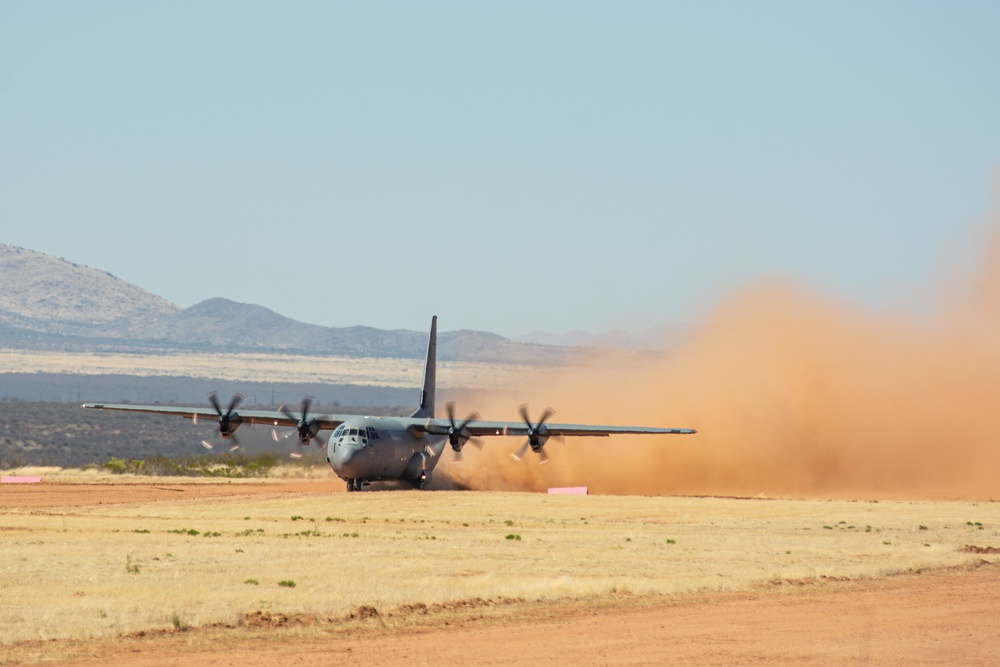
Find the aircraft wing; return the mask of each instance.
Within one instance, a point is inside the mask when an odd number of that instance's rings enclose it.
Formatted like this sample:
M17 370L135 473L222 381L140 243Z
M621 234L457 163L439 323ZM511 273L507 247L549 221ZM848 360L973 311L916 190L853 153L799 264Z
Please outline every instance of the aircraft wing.
M204 420L212 422L218 420L219 415L213 408L205 407L158 406L146 405L93 403L83 404L82 408L138 412L142 413L174 415L191 419L195 421ZM241 423L258 424L283 427L296 427L299 419L290 419L283 413L279 411L255 410L235 410L234 415ZM321 429L332 429L356 415L318 415L310 416L310 420L315 419Z
M598 425L545 423L544 430L549 436L575 436L604 437L612 435L637 434L694 434L698 432L694 429L680 428L668 428L637 426L606 426ZM528 436L528 425L523 422L506 422L474 420L467 423L466 428L472 436ZM435 434L447 434L451 424L449 420L441 419L429 419L424 424L424 431Z

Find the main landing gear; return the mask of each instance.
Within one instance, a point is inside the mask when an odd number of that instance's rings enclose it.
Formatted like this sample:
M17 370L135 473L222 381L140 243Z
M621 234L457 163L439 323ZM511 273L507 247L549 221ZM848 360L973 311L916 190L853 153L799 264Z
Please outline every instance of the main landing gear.
M431 472L425 470L420 473L419 477L412 479L407 479L406 481L411 488L420 490L425 489L428 487L431 481Z
M359 492L363 490L363 486L368 483L361 479L347 479L347 492Z

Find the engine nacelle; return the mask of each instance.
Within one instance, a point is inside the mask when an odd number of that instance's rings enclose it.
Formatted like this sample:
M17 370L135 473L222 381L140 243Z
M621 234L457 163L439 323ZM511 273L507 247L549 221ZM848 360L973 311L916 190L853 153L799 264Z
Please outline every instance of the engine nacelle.
M219 419L219 433L222 438L227 439L231 439L242 422L238 414L232 414L231 416L225 417Z
M424 450L413 454L407 465L404 475L406 479L419 481L423 477L429 480L430 476L430 472L428 468L429 456Z

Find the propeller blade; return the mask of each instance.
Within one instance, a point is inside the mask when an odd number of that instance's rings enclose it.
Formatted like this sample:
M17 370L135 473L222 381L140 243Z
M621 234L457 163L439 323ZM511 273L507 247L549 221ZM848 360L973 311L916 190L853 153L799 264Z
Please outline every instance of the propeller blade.
M308 422L308 413L314 399L310 396L304 396L302 403L302 422Z
M461 449L457 449L459 450L454 450L454 456L452 464L462 464L463 461Z
M516 461L521 461L530 445L530 441L525 441L525 442L516 453L511 453L511 455Z
M234 432L233 434L231 434L229 439L230 439L234 446L238 447L239 445L239 441Z
M201 442L202 446L206 449L211 450L213 449L213 445L209 442L206 440L202 440Z
M468 440L468 444L471 444L481 451L484 445L483 441L480 437L473 436Z
M523 420L530 428L532 425L526 404L519 405L519 412Z
M479 419L480 415L476 412L471 412L467 417L464 422L460 425L458 430L461 432L466 430L468 426L471 422Z
M537 423L533 424L531 421L526 404L522 404L518 409L528 429L528 440L519 452L520 456L514 456L518 461L523 456L529 446L540 455L542 464L546 463L550 460L544 450L544 446L550 436L544 426L545 422L556 412L550 407L546 407L542 413Z
M217 393L214 391L208 395L209 402L216 411L219 417L223 416L222 410L218 400Z
M468 430L468 425L473 421L479 419L479 414L475 412L470 413L465 420L460 423L456 423L455 416L455 402L450 402L445 405L450 426L448 434L451 445L457 451L461 449L466 443L472 439L472 434Z
M279 436L276 429L272 428L271 431L272 440L275 442L279 442Z
M231 401L228 407L226 414L231 414L236 407L244 398L244 396L238 393L233 396Z
M237 442L230 447L230 452L233 452L239 449L241 447L240 446Z
M294 459L298 459L302 458L302 454L297 452L291 452L290 454L289 452L289 457Z
M280 404L279 411L288 419L292 421L298 421L297 417L294 416L287 408L285 404Z

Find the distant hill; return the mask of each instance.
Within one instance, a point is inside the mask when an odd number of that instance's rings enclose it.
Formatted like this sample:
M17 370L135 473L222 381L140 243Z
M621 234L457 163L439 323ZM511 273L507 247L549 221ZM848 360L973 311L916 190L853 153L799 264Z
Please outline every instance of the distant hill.
M423 358L426 348L427 331L385 330L362 326L332 328L298 322L261 306L214 297L185 309L111 274L28 249L0 243L0 345L17 348L47 349L124 350L143 352L183 349L202 351L247 351L368 357ZM538 332L513 340L483 331L444 331L439 334L438 353L441 360L534 364L556 364L577 354L582 346L641 351L669 349L692 334L692 325L665 325L634 334L619 330L598 334L577 331L561 334Z
M93 336L108 331L117 331L123 334L140 322L153 323L176 316L180 308L165 300L106 272L79 265L41 253L0 243L0 335L17 331L72 336Z
M425 354L427 331L384 330L361 326L332 328L298 322L260 306L214 298L184 309L108 273L24 248L0 244L0 344L18 348L123 349L154 351L160 349L283 352L353 356L420 358ZM491 333L465 330L439 333L439 359L514 363L555 363L562 359L568 351L555 346L520 343Z

